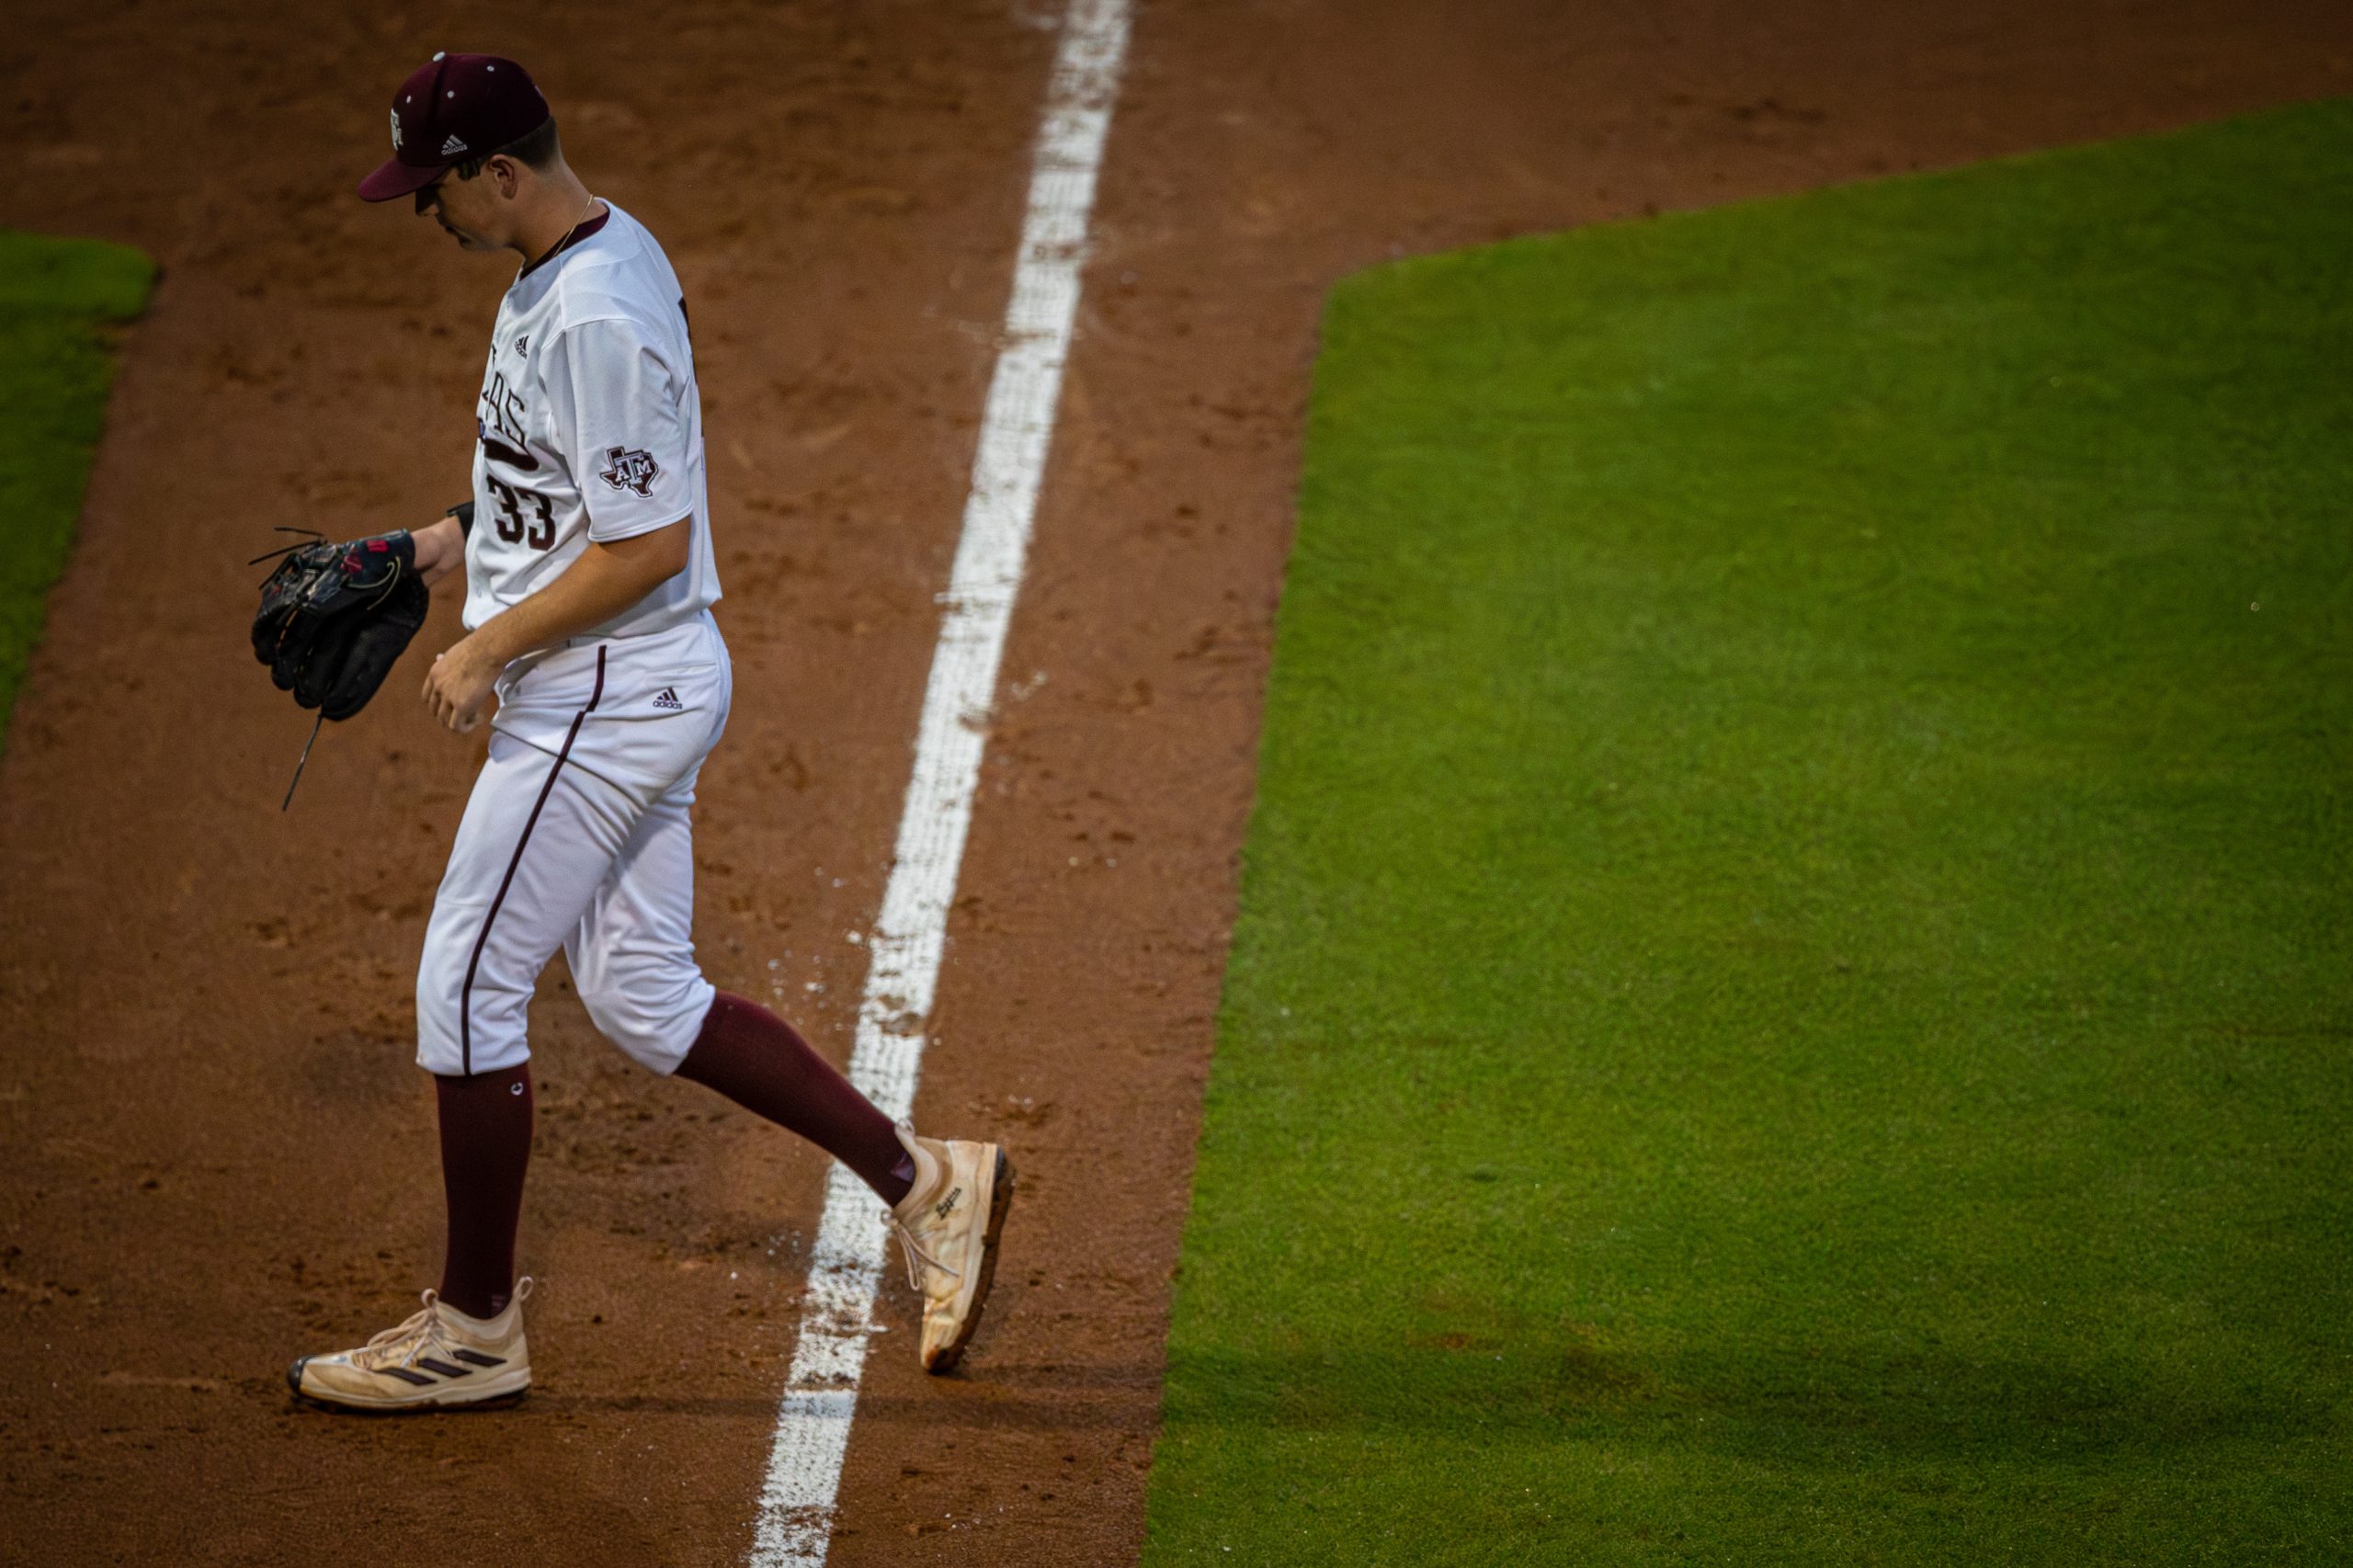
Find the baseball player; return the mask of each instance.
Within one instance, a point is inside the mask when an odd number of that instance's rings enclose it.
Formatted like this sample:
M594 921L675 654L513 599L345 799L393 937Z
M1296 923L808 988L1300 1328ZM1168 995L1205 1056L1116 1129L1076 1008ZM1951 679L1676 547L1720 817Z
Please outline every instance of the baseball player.
M589 192L564 160L548 104L519 64L495 56L438 53L399 86L391 111L392 155L358 186L370 202L407 197L463 248L523 258L496 317L477 407L472 502L408 538L426 582L463 571L465 636L436 658L424 682L424 700L449 730L472 731L495 699L486 760L464 812L429 922L415 990L419 1061L435 1081L449 1225L444 1273L419 1312L356 1349L297 1359L288 1376L298 1397L369 1412L517 1397L532 1381L513 1257L533 1115L525 1013L540 971L561 945L589 1015L607 1038L650 1069L699 1082L815 1142L849 1166L888 1205L925 1302L921 1359L934 1372L952 1367L980 1320L1013 1182L1003 1150L992 1143L926 1139L892 1124L785 1023L755 1003L714 989L693 955L691 807L698 770L723 731L732 696L731 659L710 609L720 597L710 534L701 415L686 302L664 251L636 219Z

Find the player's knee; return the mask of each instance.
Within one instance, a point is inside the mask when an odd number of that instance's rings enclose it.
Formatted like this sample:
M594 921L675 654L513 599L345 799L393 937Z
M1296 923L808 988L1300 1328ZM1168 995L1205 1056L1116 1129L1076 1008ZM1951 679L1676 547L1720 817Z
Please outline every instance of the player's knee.
M624 1037L629 1026L630 1010L621 989L612 985L594 985L583 983L578 986L578 994L592 1022L600 1033L627 1049Z
M415 988L415 1012L420 1063L435 1073L472 1074L512 1065L528 1057L527 1028L533 977L516 956L478 941L480 912L438 905L419 962Z
M420 1028L444 1027L454 1033L463 984L466 953L428 940L421 958L416 977L415 1006Z
M636 976L625 981L601 981L581 984L580 996L597 1028L625 1053L654 1072L672 1074L691 1046L715 992L696 969L674 974Z

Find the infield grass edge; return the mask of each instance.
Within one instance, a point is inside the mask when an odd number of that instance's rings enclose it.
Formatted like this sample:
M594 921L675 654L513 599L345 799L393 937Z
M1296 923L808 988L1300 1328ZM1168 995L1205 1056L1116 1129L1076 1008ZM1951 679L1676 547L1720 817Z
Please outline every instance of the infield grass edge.
M41 634L48 596L71 557L79 513L102 430L119 351L119 329L145 310L156 273L152 260L136 250L103 242L49 237L0 229L0 426L11 434L0 455L0 750L6 747L9 717L30 655Z

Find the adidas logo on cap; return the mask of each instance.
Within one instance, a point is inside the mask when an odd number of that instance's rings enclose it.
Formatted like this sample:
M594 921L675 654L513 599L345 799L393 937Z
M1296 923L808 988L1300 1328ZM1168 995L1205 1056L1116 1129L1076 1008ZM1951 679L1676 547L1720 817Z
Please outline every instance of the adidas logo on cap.
M450 156L466 153L466 145L462 139L453 133L445 140L440 150L441 156Z

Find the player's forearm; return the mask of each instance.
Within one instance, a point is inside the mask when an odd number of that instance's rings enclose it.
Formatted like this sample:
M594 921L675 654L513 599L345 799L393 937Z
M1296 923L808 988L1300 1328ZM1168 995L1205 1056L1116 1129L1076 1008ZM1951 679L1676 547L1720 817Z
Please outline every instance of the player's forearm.
M692 519L685 519L665 528L610 544L593 542L550 585L483 625L469 640L479 643L484 662L499 665L587 631L622 613L687 565Z
M692 518L629 539L602 545L593 540L551 584L485 623L436 660L426 679L423 696L439 722L460 733L472 728L492 694L497 674L514 659L587 631L633 606L662 583L686 568L691 550Z

